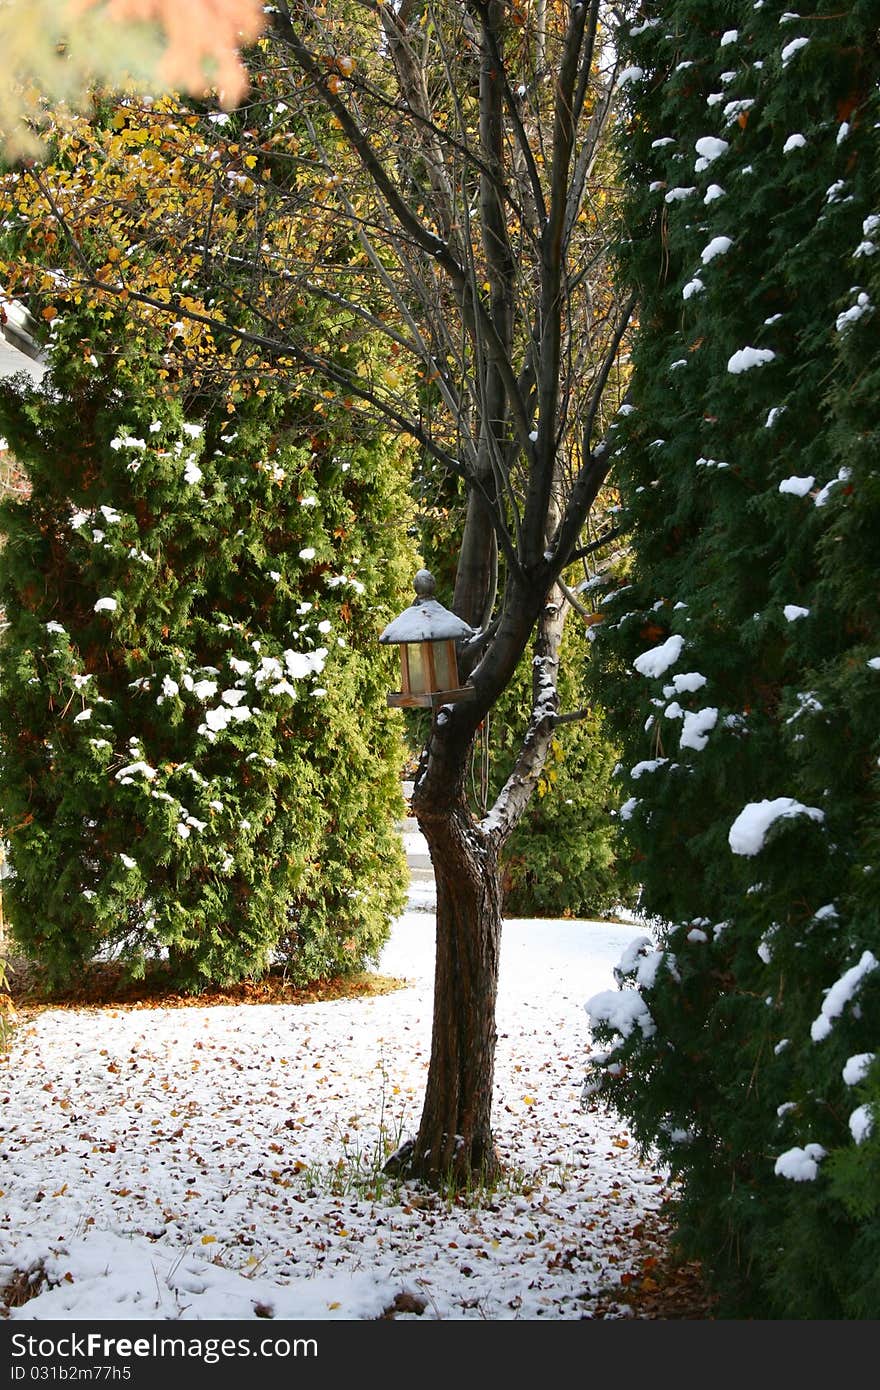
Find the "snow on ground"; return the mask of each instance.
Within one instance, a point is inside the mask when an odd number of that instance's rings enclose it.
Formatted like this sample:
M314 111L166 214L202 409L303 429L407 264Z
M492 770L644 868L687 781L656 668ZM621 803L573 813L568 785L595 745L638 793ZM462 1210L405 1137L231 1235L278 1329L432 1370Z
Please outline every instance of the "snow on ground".
M37 1295L8 1309L10 1319L367 1319L377 1317L403 1293L418 1301L426 1319L578 1319L595 1315L627 1316L615 1297L622 1274L637 1274L646 1249L636 1228L668 1192L663 1174L639 1160L623 1123L597 1106L585 1113L578 1104L590 1034L583 1001L613 984L612 969L640 927L569 921L508 921L503 930L494 1121L498 1146L512 1177L481 1204L456 1202L377 1176L376 1156L410 1132L418 1121L430 1044L435 919L425 894L396 923L379 970L406 978L408 987L386 995L310 1004L159 1008L54 1009L31 1016L17 1029L1 1095L6 1124L0 1148L0 1288L31 1270Z

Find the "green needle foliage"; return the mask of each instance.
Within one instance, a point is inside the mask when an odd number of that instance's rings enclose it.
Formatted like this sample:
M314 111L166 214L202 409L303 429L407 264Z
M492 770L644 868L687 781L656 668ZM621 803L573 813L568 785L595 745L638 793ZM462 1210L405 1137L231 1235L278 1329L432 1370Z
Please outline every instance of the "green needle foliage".
M509 916L605 918L621 907L631 907L636 897L624 863L619 862L613 816L620 802L620 784L612 777L618 754L606 730L601 710L592 706L581 718L560 726L535 793L503 852L504 911ZM531 660L526 660L492 716L489 743L489 798L497 794L512 769L531 706ZM588 634L577 613L569 615L563 640L559 690L562 712L580 712L588 705Z
M594 649L613 732L622 745L623 825L651 936L620 965L621 991L590 1001L596 1032L606 1051L595 1058L594 1085L629 1117L643 1145L656 1145L680 1181L679 1236L717 1282L725 1314L805 1318L876 1317L880 1311L880 1127L875 1123L880 1091L880 868L878 845L880 481L878 477L880 118L877 4L800 5L796 16L775 0L642 5L625 35L625 136L620 146L628 186L620 272L641 294L640 326L633 356L633 410L620 425L617 472L634 547L629 581L607 600Z
M391 676L375 638L398 604L412 565L399 519L405 501L406 467L396 442L355 432L342 420L303 424L280 389L243 403L230 415L223 402L189 420L179 399L158 389L159 354L126 352L122 325L73 308L57 322L50 375L38 391L15 379L0 386L0 428L28 476L30 495L3 505L0 592L8 623L0 648L0 813L13 875L5 884L4 903L16 942L60 983L98 959L118 959L135 977L152 961L166 958L179 985L191 990L259 974L282 960L296 982L356 971L376 956L405 897L405 863L393 822L401 812L399 736L384 700Z

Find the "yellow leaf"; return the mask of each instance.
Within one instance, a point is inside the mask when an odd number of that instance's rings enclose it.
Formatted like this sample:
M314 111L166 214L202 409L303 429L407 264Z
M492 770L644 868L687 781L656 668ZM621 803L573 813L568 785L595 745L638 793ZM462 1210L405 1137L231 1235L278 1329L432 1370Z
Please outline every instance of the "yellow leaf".
M528 1106L531 1106L535 1104L535 1099L532 1097L527 1095L523 1097L523 1103Z
M340 1301L335 1301L328 1304L328 1309L333 1310L338 1309L341 1305Z
M201 1244L206 1245L216 1242L217 1238L216 1235L210 1234L206 1234L201 1239Z

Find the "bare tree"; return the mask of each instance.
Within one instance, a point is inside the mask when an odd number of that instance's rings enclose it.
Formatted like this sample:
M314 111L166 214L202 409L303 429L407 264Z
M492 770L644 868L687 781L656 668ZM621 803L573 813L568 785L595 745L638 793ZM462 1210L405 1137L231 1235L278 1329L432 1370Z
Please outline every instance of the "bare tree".
M382 332L416 368L418 413L400 390L355 376L347 385L400 423L440 466L465 480L467 504L452 607L478 633L459 650L460 670L474 697L436 710L415 780L413 809L430 848L437 886L437 945L432 1050L420 1128L394 1162L430 1180L493 1173L497 1163L491 1124L501 912L499 852L527 805L561 718L557 696L559 646L568 597L561 576L583 552L585 524L610 467L610 445L598 437L632 305L619 303L608 288L606 227L596 175L613 94L613 60L600 49L600 3L512 5L497 0L407 0L389 6L367 2L336 11L279 4L274 29L275 57L297 71L296 97L321 165L335 183L331 208L353 237L349 265L334 276L325 266L309 292L328 294L358 322ZM466 777L477 732L532 644L534 705L515 767L489 813L478 821L468 808ZM371 296L352 289L350 264L369 269Z

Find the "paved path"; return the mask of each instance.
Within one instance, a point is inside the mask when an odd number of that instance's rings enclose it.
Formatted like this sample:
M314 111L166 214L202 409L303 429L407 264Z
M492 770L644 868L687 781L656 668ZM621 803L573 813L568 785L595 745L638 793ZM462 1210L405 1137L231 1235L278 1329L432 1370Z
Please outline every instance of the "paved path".
M417 910L434 911L436 904L436 897L433 870L426 840L422 834L414 817L408 815L399 824L410 872L410 891L408 907ZM412 794L413 786L411 781L404 781L403 792L408 805Z

